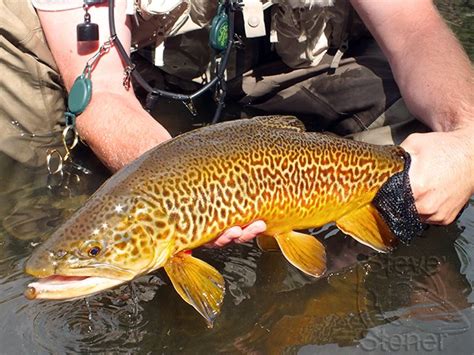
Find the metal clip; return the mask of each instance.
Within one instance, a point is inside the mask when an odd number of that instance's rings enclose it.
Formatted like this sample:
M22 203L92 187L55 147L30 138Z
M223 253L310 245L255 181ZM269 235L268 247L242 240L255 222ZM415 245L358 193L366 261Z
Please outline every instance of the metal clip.
M91 57L89 59L86 63L85 67L82 74L89 78L92 71L96 65L99 59L105 54L109 52L111 47L113 47L116 36L112 36L106 41L105 41L95 54Z
M242 37L237 34L234 34L234 45L236 49L240 50L245 48L245 44L242 38Z
M79 136L75 126L69 125L68 124L63 131L62 136L62 142L65 149L66 153L64 156L64 161L70 160L71 156L71 152L79 142ZM72 143L68 146L67 140L68 136L71 131L72 133Z
M346 39L340 46L337 51L333 58L333 59L330 65L330 68L334 70L338 68L341 60L344 54L348 48L348 42Z
M69 125L65 127L62 133L62 141L66 154L65 152L64 157L57 149L49 150L46 157L47 168L50 175L63 174L64 164L71 159L71 152L79 142L79 136L76 129L73 125ZM72 141L70 145L67 142L70 132L72 132ZM54 159L55 155L57 158L57 165L53 164Z
M129 90L131 82L131 75L133 71L135 68L135 64L134 64L127 66L124 70L124 74L123 83L122 83L126 90Z
M189 101L182 101L183 103L191 114L194 116L197 116L197 111L192 100L187 100Z
M61 154L57 149L53 149L48 151L46 158L47 167L49 175L54 175L59 173L62 174L63 172L63 158ZM53 169L54 166L52 162L54 158L55 154L58 160L56 168Z
M213 94L214 101L219 102L224 100L226 96L227 89L227 85L225 80L221 79L222 80L219 80L215 87L214 96Z

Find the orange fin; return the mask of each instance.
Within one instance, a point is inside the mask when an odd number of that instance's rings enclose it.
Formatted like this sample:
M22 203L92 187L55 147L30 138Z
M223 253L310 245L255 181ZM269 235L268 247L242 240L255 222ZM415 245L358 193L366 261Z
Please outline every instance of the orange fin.
M280 249L278 244L274 237L269 236L265 235L258 235L256 238L257 244L259 248L263 251L279 251Z
M181 252L170 259L164 267L175 289L186 302L194 307L206 320L209 327L212 327L214 321L220 310L221 305L223 301L225 290L225 284L222 275L214 268L208 264L186 253Z
M297 268L308 275L315 277L319 277L323 275L326 270L326 255L324 246L313 236L292 231L291 232L275 235L275 237L282 252L288 261Z
M349 235L361 243L381 252L390 252L397 244L397 240L388 227L378 212L370 203L344 216L335 222L340 230Z

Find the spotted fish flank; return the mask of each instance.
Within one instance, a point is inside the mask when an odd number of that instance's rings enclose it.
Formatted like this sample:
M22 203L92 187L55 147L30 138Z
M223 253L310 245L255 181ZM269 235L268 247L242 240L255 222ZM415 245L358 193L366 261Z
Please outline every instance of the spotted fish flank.
M216 269L184 252L210 242L230 226L245 226L256 220L264 220L268 226L265 235L260 237L259 245L269 245L273 239L291 264L314 277L322 276L326 268L324 246L315 238L295 231L334 222L346 233L379 251L389 251L396 240L371 204L372 199L388 178L404 168L404 151L399 147L370 145L326 135L305 132L303 124L294 117L273 116L227 122L186 133L151 150L108 180L74 215L37 249L27 263L26 272L41 279L29 285L25 295L30 298L73 298L101 291L163 267L179 294L212 324L223 300L225 282Z

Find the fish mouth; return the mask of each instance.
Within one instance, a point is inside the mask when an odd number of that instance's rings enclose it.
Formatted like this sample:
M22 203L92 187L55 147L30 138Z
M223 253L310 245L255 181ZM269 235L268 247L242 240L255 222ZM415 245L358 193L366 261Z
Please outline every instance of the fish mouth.
M72 299L88 296L124 283L126 280L103 277L91 276L75 276L53 275L47 277L41 278L34 282L30 283L24 293L25 297L30 300L39 299L53 299L57 300Z

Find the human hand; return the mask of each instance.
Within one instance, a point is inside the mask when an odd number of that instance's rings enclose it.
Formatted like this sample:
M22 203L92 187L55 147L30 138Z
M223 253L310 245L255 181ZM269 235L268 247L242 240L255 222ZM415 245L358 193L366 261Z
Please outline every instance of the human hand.
M228 229L216 239L207 245L209 247L222 247L228 244L233 241L237 243L243 243L251 240L259 234L263 233L266 229L266 223L261 220L257 220L245 227L234 226Z
M459 212L474 192L474 127L447 132L437 132L411 135L400 145L411 155L412 161L409 173L410 180L416 207L422 221L427 223L445 225L453 222Z

